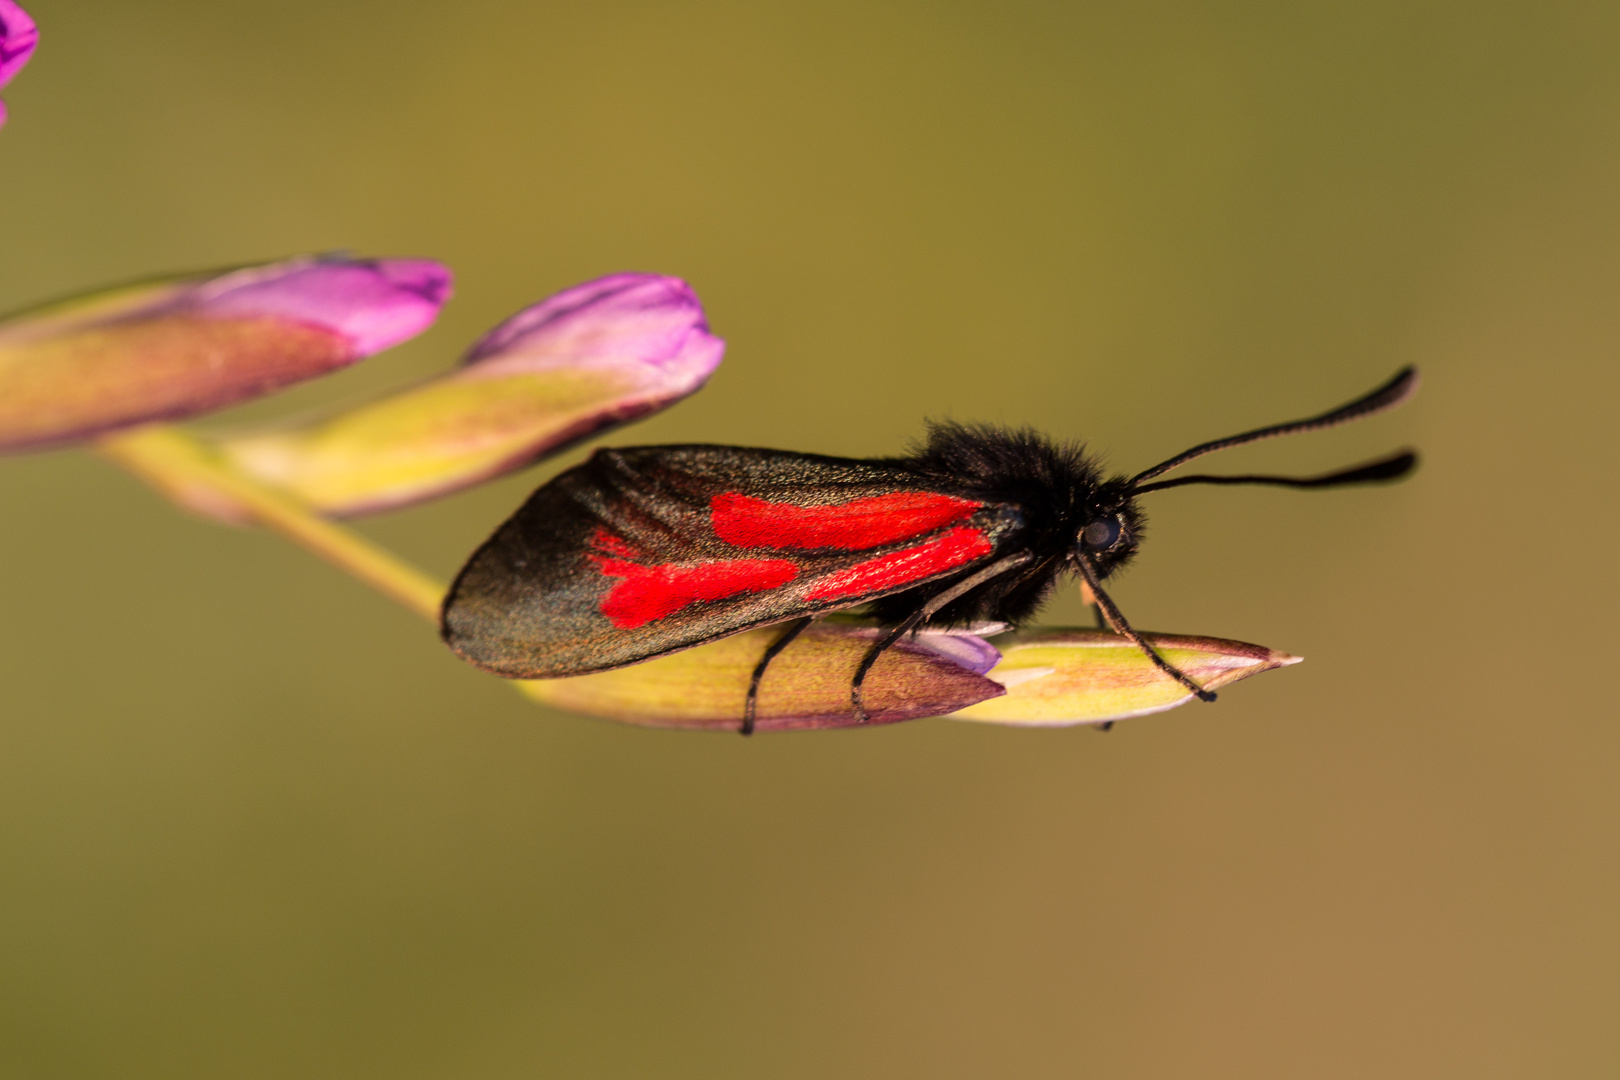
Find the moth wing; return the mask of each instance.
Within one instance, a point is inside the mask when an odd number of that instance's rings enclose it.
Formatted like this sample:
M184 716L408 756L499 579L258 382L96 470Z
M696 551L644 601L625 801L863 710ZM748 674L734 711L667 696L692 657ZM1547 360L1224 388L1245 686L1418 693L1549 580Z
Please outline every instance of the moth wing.
M603 450L542 486L467 562L446 599L441 628L446 641L459 655L480 667L510 677L559 677L619 667L755 627L852 606L961 571L1003 551L1022 522L1014 508L947 491L900 463L830 458L769 450L711 446L666 446Z

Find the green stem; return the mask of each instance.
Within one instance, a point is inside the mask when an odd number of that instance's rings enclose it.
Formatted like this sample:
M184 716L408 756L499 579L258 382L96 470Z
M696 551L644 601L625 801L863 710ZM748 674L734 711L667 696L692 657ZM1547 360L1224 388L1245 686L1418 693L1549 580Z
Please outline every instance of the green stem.
M216 452L190 435L174 427L154 425L107 437L97 443L101 454L139 476L182 505L212 517L253 522L296 543L370 585L435 624L447 586L354 531L323 518L299 500L247 477L224 463Z

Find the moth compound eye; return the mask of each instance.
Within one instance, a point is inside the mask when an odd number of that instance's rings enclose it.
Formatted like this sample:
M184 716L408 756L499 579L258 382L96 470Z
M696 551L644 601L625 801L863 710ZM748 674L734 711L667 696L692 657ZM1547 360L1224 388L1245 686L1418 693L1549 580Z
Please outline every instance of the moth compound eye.
M1092 521L1081 531L1081 540L1087 548L1100 551L1110 549L1118 542L1121 532L1121 523L1115 516Z

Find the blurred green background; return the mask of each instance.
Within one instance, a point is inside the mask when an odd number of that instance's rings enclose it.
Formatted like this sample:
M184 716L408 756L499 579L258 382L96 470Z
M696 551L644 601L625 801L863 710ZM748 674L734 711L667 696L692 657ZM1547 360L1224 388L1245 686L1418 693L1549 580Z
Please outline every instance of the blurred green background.
M1415 361L1428 380L1413 406L1364 425L1230 453L1220 469L1324 470L1414 442L1427 464L1408 485L1334 493L1193 489L1153 497L1153 538L1114 594L1140 627L1242 638L1306 655L1307 663L1112 732L1004 730L936 720L862 732L743 739L642 730L544 712L454 659L417 619L277 538L192 521L93 455L71 451L0 462L0 1077L736 1077L1594 1077L1620 1074L1620 735L1615 722L1616 353L1620 342L1620 7L1608 2L1102 3L646 3L32 0L44 37L0 135L0 309L131 277L337 248L448 260L459 294L425 337L347 373L215 421L225 425L370 392L444 367L487 326L553 289L620 268L679 274L694 283L731 351L705 392L609 442L712 441L857 455L897 452L929 415L1028 423L1138 469L1193 442L1331 407ZM531 486L582 451L484 489L361 526L446 576ZM1085 618L1068 592L1048 620Z

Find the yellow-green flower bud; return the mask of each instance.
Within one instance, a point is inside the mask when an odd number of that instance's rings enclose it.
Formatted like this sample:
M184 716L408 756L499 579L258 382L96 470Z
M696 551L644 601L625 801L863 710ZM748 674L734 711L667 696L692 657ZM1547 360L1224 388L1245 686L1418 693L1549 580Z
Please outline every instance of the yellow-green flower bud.
M987 675L1007 688L1007 694L952 713L954 719L1013 725L1052 726L1101 723L1168 710L1192 700L1192 693L1158 669L1134 644L1110 631L1054 628L1030 631L995 640L1003 658ZM1299 662L1302 658L1251 644L1203 636L1142 634L1166 660L1209 691L1253 675Z

